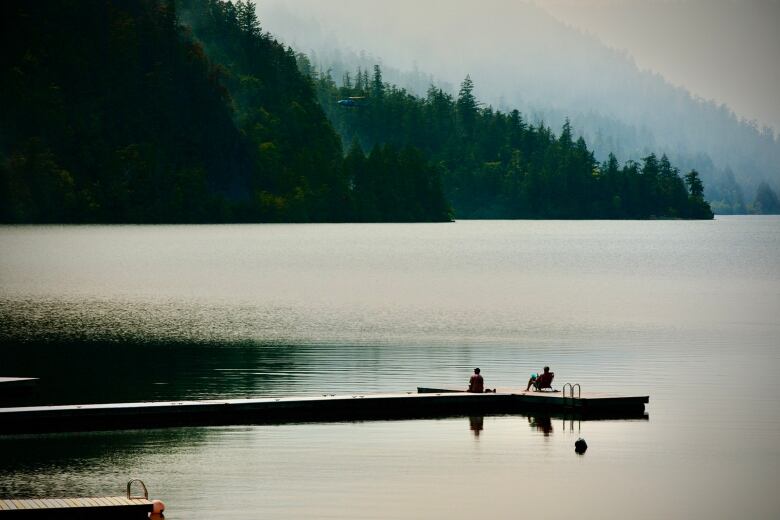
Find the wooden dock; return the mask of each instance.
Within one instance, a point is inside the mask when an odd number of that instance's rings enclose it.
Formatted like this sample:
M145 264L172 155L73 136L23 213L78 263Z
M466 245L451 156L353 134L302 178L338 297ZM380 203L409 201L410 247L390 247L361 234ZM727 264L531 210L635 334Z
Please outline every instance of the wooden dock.
M153 503L145 498L128 498L124 496L118 497L68 498L20 499L0 499L0 518L37 519L53 518L60 519L81 518L121 519L125 520L147 519L149 514L153 509Z
M35 392L39 378L23 377L0 377L0 406L7 406L13 404Z
M511 395L517 406L525 410L546 410L578 412L584 415L591 414L607 414L613 413L618 416L633 411L639 411L644 412L644 405L649 403L649 396L630 396L599 392L585 392L541 391L526 391L522 389L498 388L496 395L507 394ZM418 394L467 394L465 390L446 388L434 388L418 387Z
M473 394L454 390L420 388L418 392L383 394L328 395L306 397L123 403L0 408L0 434L152 428L184 426L373 420L474 415L505 414L539 411L576 414L585 418L630 418L643 416L648 396L622 396L588 393L578 398L565 398L560 394L500 390L496 393Z
M27 388L34 387L38 380L38 378L20 377L0 377L0 390L4 390L20 388Z
M159 514L166 509L164 505L160 500L150 501L146 485L139 479L132 479L127 483L126 496L59 498L0 499L0 518L39 519L105 519L138 520L152 518L164 518ZM143 495L136 495L132 494L133 485L142 489Z

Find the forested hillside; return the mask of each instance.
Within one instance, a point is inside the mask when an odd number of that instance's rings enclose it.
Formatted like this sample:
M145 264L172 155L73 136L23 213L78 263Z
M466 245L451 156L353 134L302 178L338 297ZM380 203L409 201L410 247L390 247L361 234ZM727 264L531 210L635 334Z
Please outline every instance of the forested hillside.
M294 2L264 2L259 5L268 30L311 57L317 70L330 70L337 83L373 55L393 82L417 96L425 97L428 85L420 82L419 70L432 74L437 86L457 85L468 71L476 84L475 92L481 100L505 112L518 108L532 124L544 123L558 131L568 117L576 137L583 136L598 161L606 161L611 152L621 161L638 161L652 153L664 154L683 171L698 170L706 186L705 194L719 213L742 213L758 210L757 191L762 182L777 192L780 187L780 137L770 128L739 118L729 107L700 98L651 71L640 69L629 54L603 45L598 34L585 34L546 13L544 2L506 2L502 0L484 0L476 11L464 4L440 9L434 18L423 23L416 17L418 1L398 0L392 3L377 3L373 9L354 8L345 12L346 1L298 0ZM490 27L474 39L463 27ZM445 92L457 96L457 88L444 88ZM658 26L659 42L664 29Z
M252 3L209 0L173 2L100 0L82 1L55 0L46 2L5 2L2 6L2 68L0 72L0 219L7 222L150 222L448 220L450 216L435 170L417 161L405 161L403 175L417 182L374 185L370 193L355 187L366 183L346 175L340 140L322 112L308 78L299 74L293 53L262 32ZM398 172L403 151L389 150L372 160L387 170ZM363 198L396 201L362 213L369 205Z
M640 165L629 161L621 167L613 157L599 165L583 139L576 139L567 121L558 137L544 124L529 124L518 111L498 112L477 103L470 80L464 82L457 98L434 86L422 98L384 82L378 66L370 74L364 68L340 85L262 30L254 6L250 1L194 0L85 0L53 0L45 2L6 1L1 8L2 64L0 68L0 220L6 222L210 222L439 221L461 218L711 218L696 172L686 175L687 186L666 158L649 154Z
M602 164L598 163L582 138L575 139L569 121L565 122L558 137L547 126L529 124L517 110L506 113L482 106L474 96L474 84L467 76L456 98L435 87L430 88L426 97L418 97L383 81L381 69L377 64L370 73L363 68L344 75L339 86L329 73L314 70L306 56L301 54L299 60L302 70L315 78L319 98L330 119L345 141L353 143L350 156L361 157L361 150L387 144L420 148L442 171L445 192L458 218L712 218L712 212L703 197L703 186L696 171L687 172L684 181L665 156L647 155L640 164L630 161L620 166L613 154Z
M192 221L217 220L247 199L251 155L233 121L225 91L219 83L218 74L195 43L181 37L173 8L153 0L116 2L92 1L4 2L2 6L2 66L0 80L0 150L2 221L30 222L92 221L97 222Z

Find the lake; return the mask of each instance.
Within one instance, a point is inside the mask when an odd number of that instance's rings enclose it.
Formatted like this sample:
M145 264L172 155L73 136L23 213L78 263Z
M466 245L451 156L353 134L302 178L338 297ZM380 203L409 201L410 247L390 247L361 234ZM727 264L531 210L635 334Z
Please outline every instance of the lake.
M586 390L650 394L645 419L581 421L557 417L509 415L439 419L161 429L135 431L0 437L0 497L120 495L128 478L141 478L168 505L167 518L448 518L540 516L546 518L775 518L780 508L780 379L780 217L719 217L712 221L463 221L447 224L241 225L206 226L0 226L0 376L40 376L39 390L26 403L72 403L414 390L417 385L465 386L474 367L481 367L487 386L525 386L530 373L550 364L558 387L576 381ZM584 456L574 454L574 441L581 435L590 447Z

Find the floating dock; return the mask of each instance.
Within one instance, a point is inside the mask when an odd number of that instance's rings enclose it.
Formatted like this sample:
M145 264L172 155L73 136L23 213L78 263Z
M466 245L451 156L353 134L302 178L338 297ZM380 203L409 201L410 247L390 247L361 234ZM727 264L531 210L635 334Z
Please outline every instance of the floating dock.
M520 413L524 412L565 413L588 418L634 418L644 416L644 405L649 402L649 396L623 396L589 393L576 397L564 397L562 393L501 390L495 393L474 394L450 389L419 388L417 392L383 394L327 395L308 397L122 403L0 408L0 434L130 429L187 426L369 420Z
M0 377L0 406L8 405L19 399L27 396L35 392L39 378L23 377Z
M123 496L119 497L71 498L17 499L0 499L0 519L45 519L49 518L64 519L112 519L133 520L148 519L148 515L153 509L153 503L146 498L128 498Z
M6 390L20 388L30 388L35 386L39 378L19 377L0 377L0 390Z
M636 412L644 413L644 405L649 403L649 396L628 396L601 392L547 391L526 391L518 389L504 389L498 388L495 394L487 395L510 395L516 406L528 411L550 410L554 411L575 412L584 415L603 415L608 416L612 414L619 416ZM418 387L418 394L467 394L465 390L442 388L434 388Z

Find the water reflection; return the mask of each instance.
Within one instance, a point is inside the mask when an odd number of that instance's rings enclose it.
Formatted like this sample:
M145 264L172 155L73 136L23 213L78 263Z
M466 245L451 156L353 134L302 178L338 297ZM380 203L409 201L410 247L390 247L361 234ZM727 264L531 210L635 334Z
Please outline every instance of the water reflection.
M582 430L582 422L616 422L639 421L649 421L649 415L646 413L624 417L596 416L584 416L576 414L556 413L537 413L527 415L521 414L517 415L509 415L509 417L518 417L525 418L531 429L540 433L545 437L550 437L555 431L553 424L554 420L560 419L561 423L561 431L565 433L573 433L580 434ZM469 428L475 438L479 438L485 427L485 416L468 416Z
M34 392L14 396L14 401L3 404L18 406L48 404L154 401L288 395L298 379L304 376L298 368L298 358L306 356L305 352L292 347L244 344L233 345L147 342L104 342L100 341L78 342L51 341L47 342L12 342L0 342L4 358L3 371L18 376L27 375L40 378ZM311 384L307 393L317 392L317 386Z
M218 432L214 429L202 428L176 428L153 430L133 430L109 432L90 432L0 436L0 496L19 498L59 498L77 496L94 496L101 493L111 496L119 496L124 494L121 486L134 475L143 475L149 483L145 468L152 460L181 459L198 455L210 436ZM94 474L91 479L74 479L73 475L87 475Z
M108 495L121 495L124 483L131 478L142 478L153 497L165 500L169 519L272 517L291 500L307 509L280 516L302 518L337 517L340 510L332 498L348 488L350 505L357 509L349 518L371 518L372 506L390 507L384 490L404 482L403 507L434 507L424 501L431 473L427 457L435 459L438 473L448 476L448 486L455 493L469 497L474 483L460 478L464 465L492 469L478 475L489 489L515 482L534 487L534 482L517 476L518 463L529 470L528 475L544 473L551 464L565 473L570 458L573 438L544 430L560 418L567 426L578 423L576 418L542 414L526 415L480 415L437 419L190 428L137 431L33 435L0 437L0 495L24 498ZM600 420L587 422L589 438L600 439L600 452L620 453L626 450L626 439L647 436L648 429L637 425L635 421ZM304 492L291 493L290 483L295 481ZM464 439L464 423L467 418L470 439ZM426 509L424 517L438 517L435 510ZM394 445L392 456L387 453L387 445ZM389 513L376 518L398 517ZM498 494L493 500L511 497ZM543 449L546 456L536 456ZM382 486L370 484L381 480Z
M576 433L581 433L581 419L570 416L568 419L568 432L575 432L575 420L576 422ZM564 432L567 431L567 418L565 415L562 419L562 427ZM649 417L646 413L642 418L649 419Z
M470 416L469 418L470 430L472 431L475 438L479 438L481 432L484 428L484 416Z
M530 426L538 431L542 432L545 437L547 437L552 434L553 430L552 421L550 416L543 416L528 416L528 422Z

